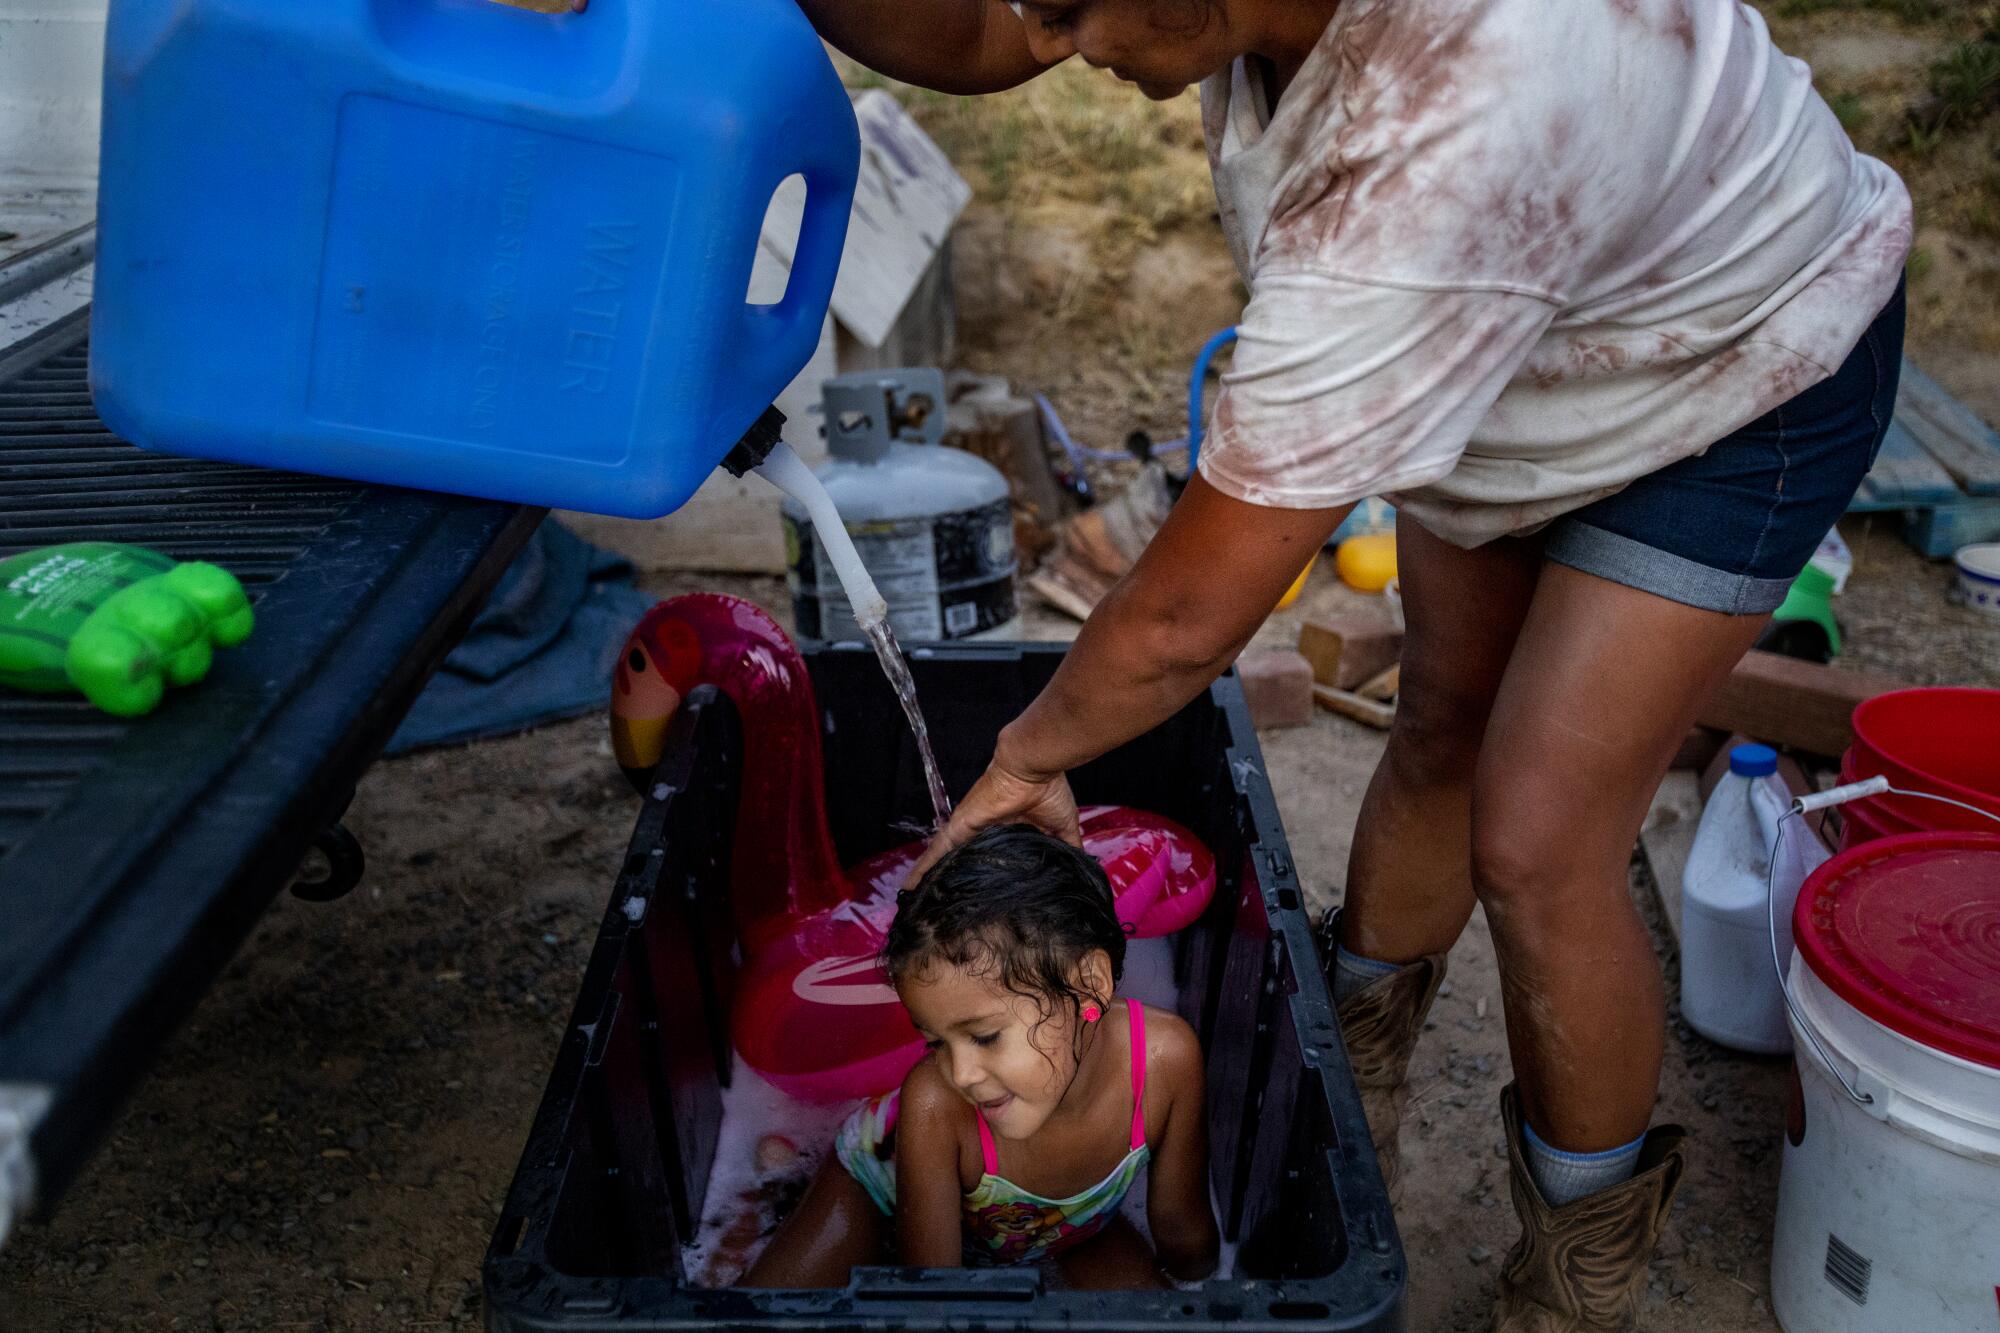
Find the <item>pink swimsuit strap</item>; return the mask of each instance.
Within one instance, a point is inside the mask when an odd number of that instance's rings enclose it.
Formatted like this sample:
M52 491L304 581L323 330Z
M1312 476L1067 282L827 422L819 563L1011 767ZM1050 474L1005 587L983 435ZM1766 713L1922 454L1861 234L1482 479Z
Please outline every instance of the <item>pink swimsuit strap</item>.
M1146 1071L1144 1007L1137 1001L1128 998L1127 1005L1131 1045L1131 1071L1134 1105L1129 1144L1129 1151L1136 1151L1146 1144L1143 1105ZM997 1151L992 1132L981 1111L975 1105L975 1116L980 1137L985 1175L998 1176Z

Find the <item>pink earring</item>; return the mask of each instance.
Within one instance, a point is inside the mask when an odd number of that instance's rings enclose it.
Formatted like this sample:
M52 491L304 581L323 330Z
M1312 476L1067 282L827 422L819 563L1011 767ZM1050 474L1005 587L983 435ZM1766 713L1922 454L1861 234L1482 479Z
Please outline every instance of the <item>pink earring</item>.
M1081 1016L1086 1023L1094 1023L1102 1017L1102 1009L1094 1002L1083 1006Z

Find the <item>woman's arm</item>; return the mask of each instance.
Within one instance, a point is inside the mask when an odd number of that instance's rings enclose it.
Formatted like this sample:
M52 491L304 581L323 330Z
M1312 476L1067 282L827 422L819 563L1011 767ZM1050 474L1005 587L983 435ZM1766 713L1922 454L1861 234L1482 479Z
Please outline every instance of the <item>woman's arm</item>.
M1148 1222L1162 1269L1179 1281L1199 1281L1214 1272L1221 1240L1210 1204L1205 1081L1198 1040L1184 1022L1161 1016L1151 1019L1148 1044L1148 1087L1160 1086L1170 1094L1166 1120L1152 1157L1147 1194Z
M1227 669L1350 508L1299 510L1256 506L1227 496L1196 475L1137 564L1098 606L1047 688L1002 735L998 750L1020 774L1057 775L1100 755L1165 721Z
M797 0L820 35L849 57L891 78L951 94L979 94L1009 89L1034 77L1046 68L1030 51L1022 21L1003 0Z
M1022 715L1002 732L990 768L960 804L911 876L985 826L1016 819L1076 841L1076 815L1062 774L1145 732L1174 714L1229 666L1352 506L1314 510L1262 507L1231 498L1195 476L1132 571L1100 602L1049 684Z
M899 1263L922 1267L960 1267L963 1262L961 1207L964 1190L960 1167L962 1127L971 1114L966 1102L944 1082L929 1059L924 1059L907 1076L902 1087L895 1146L896 1186L895 1233Z

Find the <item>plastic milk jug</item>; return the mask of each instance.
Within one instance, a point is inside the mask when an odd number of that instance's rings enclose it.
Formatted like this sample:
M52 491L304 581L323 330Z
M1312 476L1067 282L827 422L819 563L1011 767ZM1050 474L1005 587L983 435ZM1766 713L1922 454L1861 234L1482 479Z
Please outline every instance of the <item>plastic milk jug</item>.
M1731 750L1729 769L1705 805L1683 876L1681 916L1681 1010L1689 1025L1706 1037L1730 1048L1759 1053L1783 1053L1792 1049L1783 998L1772 963L1771 922L1775 916L1778 957L1789 962L1792 950L1791 914L1801 883L1829 854L1802 819L1785 820L1779 842L1779 823L1793 797L1776 773L1777 755L1770 747L1746 743ZM1767 904L1767 882L1777 902ZM1771 874L1775 840L1777 871Z

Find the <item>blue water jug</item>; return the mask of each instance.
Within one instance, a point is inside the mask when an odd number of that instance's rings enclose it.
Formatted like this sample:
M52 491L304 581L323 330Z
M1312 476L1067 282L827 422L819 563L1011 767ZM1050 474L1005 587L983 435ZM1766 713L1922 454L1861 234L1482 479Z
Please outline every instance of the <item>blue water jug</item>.
M146 448L478 496L645 518L678 508L812 356L831 294L858 172L859 138L850 103L816 36L791 0L593 0L585 13L541 13L509 0L111 0L107 43L91 381L98 413L114 430ZM776 305L745 304L761 226L776 186L802 175L807 199L787 291Z

